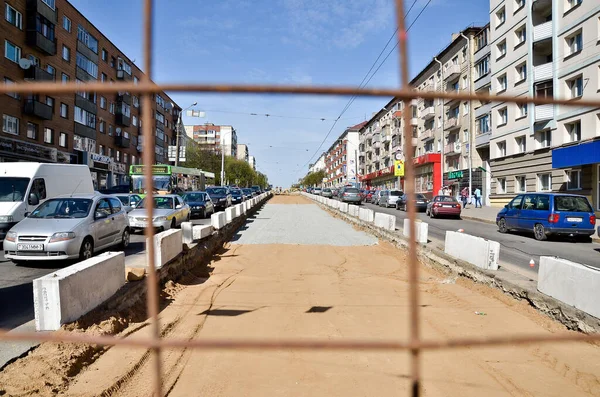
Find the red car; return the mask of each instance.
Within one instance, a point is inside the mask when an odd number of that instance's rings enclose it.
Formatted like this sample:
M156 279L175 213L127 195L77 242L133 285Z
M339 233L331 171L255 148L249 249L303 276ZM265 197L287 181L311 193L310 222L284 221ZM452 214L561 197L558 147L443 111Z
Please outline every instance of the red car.
M461 211L461 204L454 197L448 196L436 196L427 204L426 214L433 218L440 216L452 216L460 219Z

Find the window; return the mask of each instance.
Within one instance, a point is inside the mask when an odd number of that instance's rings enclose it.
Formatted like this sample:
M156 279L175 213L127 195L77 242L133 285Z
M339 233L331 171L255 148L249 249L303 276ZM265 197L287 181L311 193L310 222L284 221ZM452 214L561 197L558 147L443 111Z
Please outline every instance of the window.
M579 120L574 122L565 124L565 126L569 135L570 141L571 142L576 142L581 141L581 120L580 122Z
M53 10L55 10L55 0L42 0L43 4L44 3ZM42 199L41 196L40 199Z
M61 76L61 81L64 83L68 82L70 79L68 75L64 73L62 73Z
M497 78L498 82L498 93L505 91L506 91L507 87L507 77L505 73Z
M52 129L45 127L44 130L44 142L50 144L54 144L54 132Z
M542 83L536 84L534 88L536 97L545 97L552 98L553 96L553 83L552 81L548 81Z
M505 107L503 108L498 110L498 126L502 126L507 124L508 119L508 115L507 108Z
M132 98L132 102L134 107L137 108L139 107L139 98L137 96L133 96Z
M83 55L77 51L76 56L76 62L77 66L88 73L88 74L97 79L98 75L98 66L93 62Z
M107 106L107 102L106 98L101 96L100 99L100 106L102 109L106 109Z
M101 57L104 62L107 62L108 56L107 50L103 49L102 48Z
M62 26L66 31L71 32L71 21L67 16L63 16L63 21Z
M525 81L527 78L527 67L526 63L524 63L516 67L516 71L517 75L516 82L519 83Z
M155 116L157 121L162 122L160 123L164 124L164 115L161 113L157 111L156 112Z
M515 193L522 193L526 192L526 176L522 175L520 176L516 176L515 179Z
M20 95L18 93L8 92L5 94L16 99L20 99ZM16 83L12 80L6 77L5 76L4 81L5 85L11 85Z
M85 110L75 105L74 110L74 118L75 122L89 127L95 129L96 127L96 115Z
M107 75L105 73L101 73L101 80L102 82L106 82L107 80Z
M46 71L54 77L52 78L54 78L56 74L56 70L53 66L48 64L46 67Z
M123 153L123 162L126 164L128 164L128 155L127 153Z
M135 85L139 84L139 80L138 78L134 76L133 78L134 84L137 84Z
M77 94L78 95L84 98L93 103L96 103L96 94L97 93L93 92L78 91ZM78 84L86 84L82 81L77 79L76 82Z
M519 113L519 119L527 116L528 112L528 104L520 104L518 105L517 105Z
M538 185L538 190L541 191L550 191L551 189L551 174L549 173L545 173L543 174L539 174L537 175Z
M63 45L62 52L62 56L63 60L70 61L70 49L67 47Z
M59 135L59 146L65 148L68 146L68 137L67 133L63 132L62 131Z
M477 78L481 78L489 73L489 57L486 57L476 64Z
M111 60L110 65L113 69L114 68L116 64L116 58L111 56Z
M97 39L93 36L84 28L80 25L78 25L78 40L84 44L95 53L97 54L98 52L98 43Z
M114 126L110 125L108 127L108 134L109 136L113 136L113 127Z
M537 137L538 143L538 147L541 148L547 148L551 146L551 131L549 130L544 130L539 132L538 133L538 139Z
M515 140L517 147L517 153L522 153L526 152L526 137L524 136L519 136L521 137L516 137Z
M35 140L37 140L37 125L29 122L27 124L27 129L26 134L27 138Z
M39 59L35 56L31 54L30 53L27 57L32 63L33 65L40 66L41 68L41 63Z
M497 61L506 55L506 40L504 40L497 44Z
M567 84L569 88L571 96L571 98L577 98L582 96L583 94L583 79L582 75L567 81Z
M569 171L566 171L567 189L568 190L580 190L581 188L581 171L579 170L573 170Z
M525 6L525 4L526 0L515 0L515 13Z
M502 194L506 193L506 178L497 178L496 193L498 194Z
M505 8L503 7L498 11L496 13L496 28L500 27L504 23L506 19L506 15Z
M60 108L60 116L63 118L68 118L68 105L61 103Z
M484 115L476 120L476 130L477 134L482 134L490 132L490 119L489 115Z
M21 48L17 46L6 40L5 41L5 58L6 58L16 63L18 63L18 62L21 57Z
M22 14L8 4L6 4L6 8L5 17L8 22L16 27L20 29L22 29Z
M55 25L50 21L38 13L36 16L36 28L37 32L41 34L49 40L54 41L55 39Z
M132 116L132 124L133 126L137 126L137 118L134 114L134 116Z
M576 7L582 3L582 0L567 0L566 9L565 11L568 11Z
M516 39L516 43L515 48L519 47L520 45L525 43L526 39L526 27L524 26L515 31Z
M133 74L132 73L132 70L131 65L129 65L126 61L119 57L117 60L117 70L122 70L129 75Z
M42 178L36 178L38 179L34 179L31 189L31 193L34 193L40 199L38 200L42 200L46 199L46 191L45 180Z
M488 41L488 33L487 29L483 29L481 33L476 36L476 49L477 51L483 48L487 45Z
M15 117L4 114L3 117L3 132L15 135L19 135L19 119Z
M111 102L109 108L109 112L114 115L115 113L115 103L113 102Z
M99 126L99 130L101 133L105 133L105 123L104 121L100 121Z
M120 162L121 154L121 153L118 149L116 152L116 161L119 162Z
M505 157L506 155L506 141L502 141L497 143L498 152L499 156L497 157Z
M124 102L122 102L120 107L119 108L119 113L127 117L131 117L131 114L130 105Z
M581 29L580 31L566 38L567 49L566 54L568 55L566 56L575 54L581 51L583 46L582 35Z
M463 105L463 115L467 115L469 112L469 102L464 102Z

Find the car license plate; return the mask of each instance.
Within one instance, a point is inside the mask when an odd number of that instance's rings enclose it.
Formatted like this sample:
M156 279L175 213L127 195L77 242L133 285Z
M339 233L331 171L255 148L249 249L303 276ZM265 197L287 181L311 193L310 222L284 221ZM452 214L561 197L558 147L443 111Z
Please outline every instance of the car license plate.
M418 204L422 204L425 202L421 201L417 201Z
M567 222L573 222L580 223L582 222L582 218L576 217L568 217L566 218Z
M25 243L23 244L18 244L17 246L17 250L20 251L43 251L45 245L41 244L31 244Z
M443 205L443 207L447 207L451 208L455 206L451 205Z

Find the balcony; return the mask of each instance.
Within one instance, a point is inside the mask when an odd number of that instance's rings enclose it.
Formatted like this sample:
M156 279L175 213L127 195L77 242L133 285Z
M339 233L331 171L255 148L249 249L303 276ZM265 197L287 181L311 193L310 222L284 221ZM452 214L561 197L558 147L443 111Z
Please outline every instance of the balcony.
M116 98L117 102L125 103L129 105L133 104L132 103L132 98L130 94L128 93L119 93Z
M450 66L444 71L444 79L447 80L451 80L455 79L459 77L461 73L461 69L459 64L454 64Z
M552 79L553 75L553 64L552 62L548 62L548 63L537 66L534 67L534 81L539 81Z
M547 39L551 39L552 37L552 32L553 30L552 25L552 21L550 21L534 26L533 31L533 41L535 42Z
M85 125L75 122L74 125L74 132L77 136L78 135L92 139L96 140L96 132L95 128L89 127Z
M365 138L366 139L372 139L373 135L372 131L368 131L364 134Z
M54 76L45 70L33 64L30 68L25 70L24 77L26 80L41 81L41 82L48 81L54 81Z
M132 80L132 76L124 71L125 70L117 70L117 79L119 80L126 81L130 81Z
M477 135L475 139L476 146L477 148L482 147L489 146L489 144L491 136L491 132L485 132L487 133L482 133Z
M382 141L385 142L390 142L392 138L391 134L385 134L383 137Z
M435 117L435 109L433 105L432 105L425 108L421 111L421 118L425 119L425 120Z
M376 149L381 148L381 142L377 141L374 141L372 147Z
M444 146L444 154L457 154L461 153L462 147L462 146L460 141L456 141L448 144Z
M34 99L30 99L25 101L24 107L23 109L23 113L45 120L52 120L52 107L44 103L38 101Z
M374 133L372 137L372 141L373 143L377 142L381 142L381 134L379 133Z
M475 91L477 91L491 84L491 72L486 73L486 74L476 79L474 83L474 87Z
M426 141L434 139L434 131L431 129L427 129L422 132L420 138L422 141Z
M455 98L448 98L444 100L444 105L447 106L451 106L452 104L460 102L460 100ZM449 94L457 94L457 95L464 91L465 90L457 89L450 89L446 91Z
M536 122L549 120L554 118L554 105L552 104L548 104L544 105L535 105L535 120Z
M129 148L130 144L130 138L127 138L121 135L122 136L115 136L114 138L114 142L117 147L124 148Z
M30 46L35 47L48 55L56 55L57 50L56 37L53 41L47 38L36 30L27 30L26 35L26 43Z
M36 14L40 13L39 14L47 19L56 26L57 22L57 13L56 9L51 8L41 0L27 0L26 2L27 18L33 19L33 24L30 26L35 26L35 22Z
M117 111L115 117L115 121L117 125L120 125L125 127L129 127L131 124L131 117L126 115L125 115L118 110Z
M444 128L445 130L449 130L460 127L459 126L458 119L457 117L452 117L448 119L447 119L444 124Z

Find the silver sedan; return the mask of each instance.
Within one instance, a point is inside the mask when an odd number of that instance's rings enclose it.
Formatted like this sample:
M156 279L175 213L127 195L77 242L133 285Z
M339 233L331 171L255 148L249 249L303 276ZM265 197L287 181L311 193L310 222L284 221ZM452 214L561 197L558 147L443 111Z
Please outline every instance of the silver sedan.
M132 232L150 227L153 227L161 231L166 230L180 226L182 222L189 221L191 217L191 210L188 204L187 205L179 195L157 195L153 197L154 203L154 209L152 222L148 222L146 205L148 197L144 198L136 208L129 213L129 222Z

